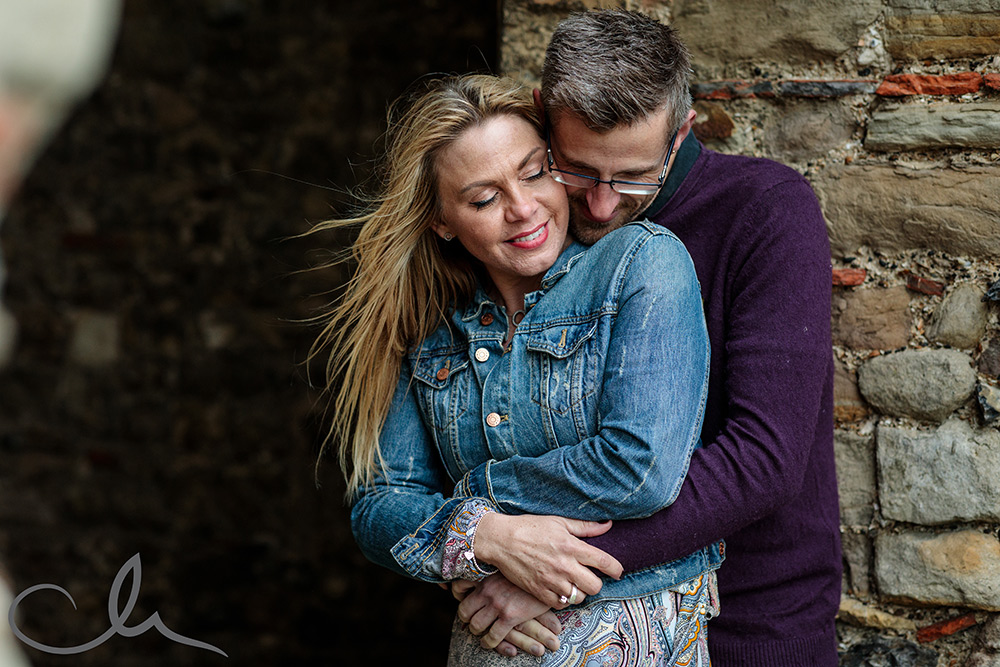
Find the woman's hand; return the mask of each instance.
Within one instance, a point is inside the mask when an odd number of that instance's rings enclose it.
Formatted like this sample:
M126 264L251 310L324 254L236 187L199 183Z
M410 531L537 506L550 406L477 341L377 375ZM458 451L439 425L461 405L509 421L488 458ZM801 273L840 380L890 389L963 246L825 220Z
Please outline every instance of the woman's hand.
M468 624L470 633L481 637L480 644L484 649L494 649L503 656L514 657L518 649L539 657L543 656L546 648L552 651L559 650L558 634L562 631L561 624L548 607L498 574L490 576L478 584L460 580L452 583L451 591L454 597L461 601L457 613L460 620Z
M611 527L611 521L602 523L568 519L555 516L512 515L490 512L481 518L475 534L474 548L477 561L493 565L511 582L530 594L548 607L559 609L583 601L585 595L596 595L602 588L601 580L591 567L616 579L621 576L623 569L620 563L609 554L584 542L580 538L603 534ZM573 599L574 586L578 592Z

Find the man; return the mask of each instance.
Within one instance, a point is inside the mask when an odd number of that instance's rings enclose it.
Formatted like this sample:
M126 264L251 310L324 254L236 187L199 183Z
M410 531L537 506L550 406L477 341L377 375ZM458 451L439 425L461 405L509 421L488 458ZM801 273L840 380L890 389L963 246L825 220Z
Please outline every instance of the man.
M822 215L810 186L797 172L768 160L718 154L703 147L691 132L696 113L690 109L688 54L672 29L638 13L610 10L572 15L558 26L547 49L540 97L550 131L550 167L553 177L567 186L571 207L571 229L580 241L590 243L635 218L647 218L677 233L692 255L701 285L712 350L710 387L700 448L694 453L682 492L672 505L648 519L617 522L607 534L586 540L617 558L628 572L671 560L721 538L726 540L726 561L718 573L721 612L708 631L713 665L737 665L834 667L837 663L834 617L839 604L841 575L838 506L832 440L832 357L829 324L831 281L828 240ZM459 607L464 621L484 605L502 606L514 593L474 592Z

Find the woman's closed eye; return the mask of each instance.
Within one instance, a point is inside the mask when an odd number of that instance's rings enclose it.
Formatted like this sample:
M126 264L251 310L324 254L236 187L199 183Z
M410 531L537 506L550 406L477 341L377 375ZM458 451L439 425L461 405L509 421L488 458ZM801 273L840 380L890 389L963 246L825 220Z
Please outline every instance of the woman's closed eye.
M497 201L500 193L494 193L492 196L486 199L472 202L470 203L478 210L482 210L488 207Z
M494 204L498 200L500 192L496 192L490 197L470 203L477 210L482 210ZM537 182L548 175L547 171L544 164L539 166L538 172L529 172L529 175L523 177L522 180L527 183Z
M523 179L528 182L533 182L541 179L547 175L547 171L543 163L540 167L538 172L531 175Z

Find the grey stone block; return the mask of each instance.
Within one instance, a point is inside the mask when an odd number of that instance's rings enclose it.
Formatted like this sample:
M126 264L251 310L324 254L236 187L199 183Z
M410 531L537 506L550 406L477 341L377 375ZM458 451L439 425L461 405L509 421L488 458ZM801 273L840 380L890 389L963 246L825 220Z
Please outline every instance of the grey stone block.
M858 368L859 389L867 401L882 414L894 416L905 416L928 421L941 421L965 403L973 394L976 384L976 374L967 355L955 350L938 350L923 349L904 351L872 358Z
M844 573L849 590L853 595L866 599L871 593L870 582L873 558L873 548L871 538L865 534L858 534L851 532L843 532L842 537L842 550L845 569Z
M841 519L844 524L867 526L873 518L876 495L875 442L873 437L857 435L851 432L837 430L834 439L839 497L840 495Z
M920 169L877 165L833 166L811 178L827 219L833 253L841 257L852 254L863 244L888 252L930 247L951 254L1000 260L1000 236L997 232L997 222L1000 218L1000 168L992 167L957 169Z
M954 418L931 432L880 426L877 437L879 496L882 513L885 518L927 525L942 524L955 521L1000 521L1000 433L994 429L975 430L967 423Z
M1000 145L1000 103L990 102L973 103L939 103L928 105L907 104L886 106L872 114L864 147L874 151L916 150L952 147L993 149Z
M962 530L938 535L913 532L899 534L883 533L876 538L875 549L876 575L880 592L884 598L909 603L964 606L1000 612L1000 543L995 536L972 530Z
M769 7L766 11L759 5L738 0L679 0L673 4L674 24L683 36L698 63L712 67L723 66L737 60L770 61L800 63L839 56L857 44L859 38L883 9L881 3L874 0L858 0L849 4L832 0L793 0Z
M985 334L989 315L987 307L983 300L984 291L974 284L963 283L956 286L936 309L927 332L927 338L932 341L959 348L975 348Z

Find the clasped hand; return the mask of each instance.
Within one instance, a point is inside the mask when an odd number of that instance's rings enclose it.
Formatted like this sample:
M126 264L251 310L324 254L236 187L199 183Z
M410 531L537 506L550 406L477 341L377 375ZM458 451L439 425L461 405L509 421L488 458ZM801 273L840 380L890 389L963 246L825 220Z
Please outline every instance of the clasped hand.
M516 515L489 513L480 520L475 537L475 554L478 561L496 567L503 576L493 575L477 586L464 582L456 582L452 588L453 595L461 601L458 612L460 620L468 624L473 634L482 635L481 646L508 655L516 654L516 648L541 656L546 646L551 650L558 648L559 622L551 610L569 607L568 598L575 587L581 592L573 602L581 603L585 595L594 595L601 591L602 583L594 569L617 579L622 575L622 565L609 554L584 542L580 538L603 534L610 528L611 522L597 523L552 516Z

